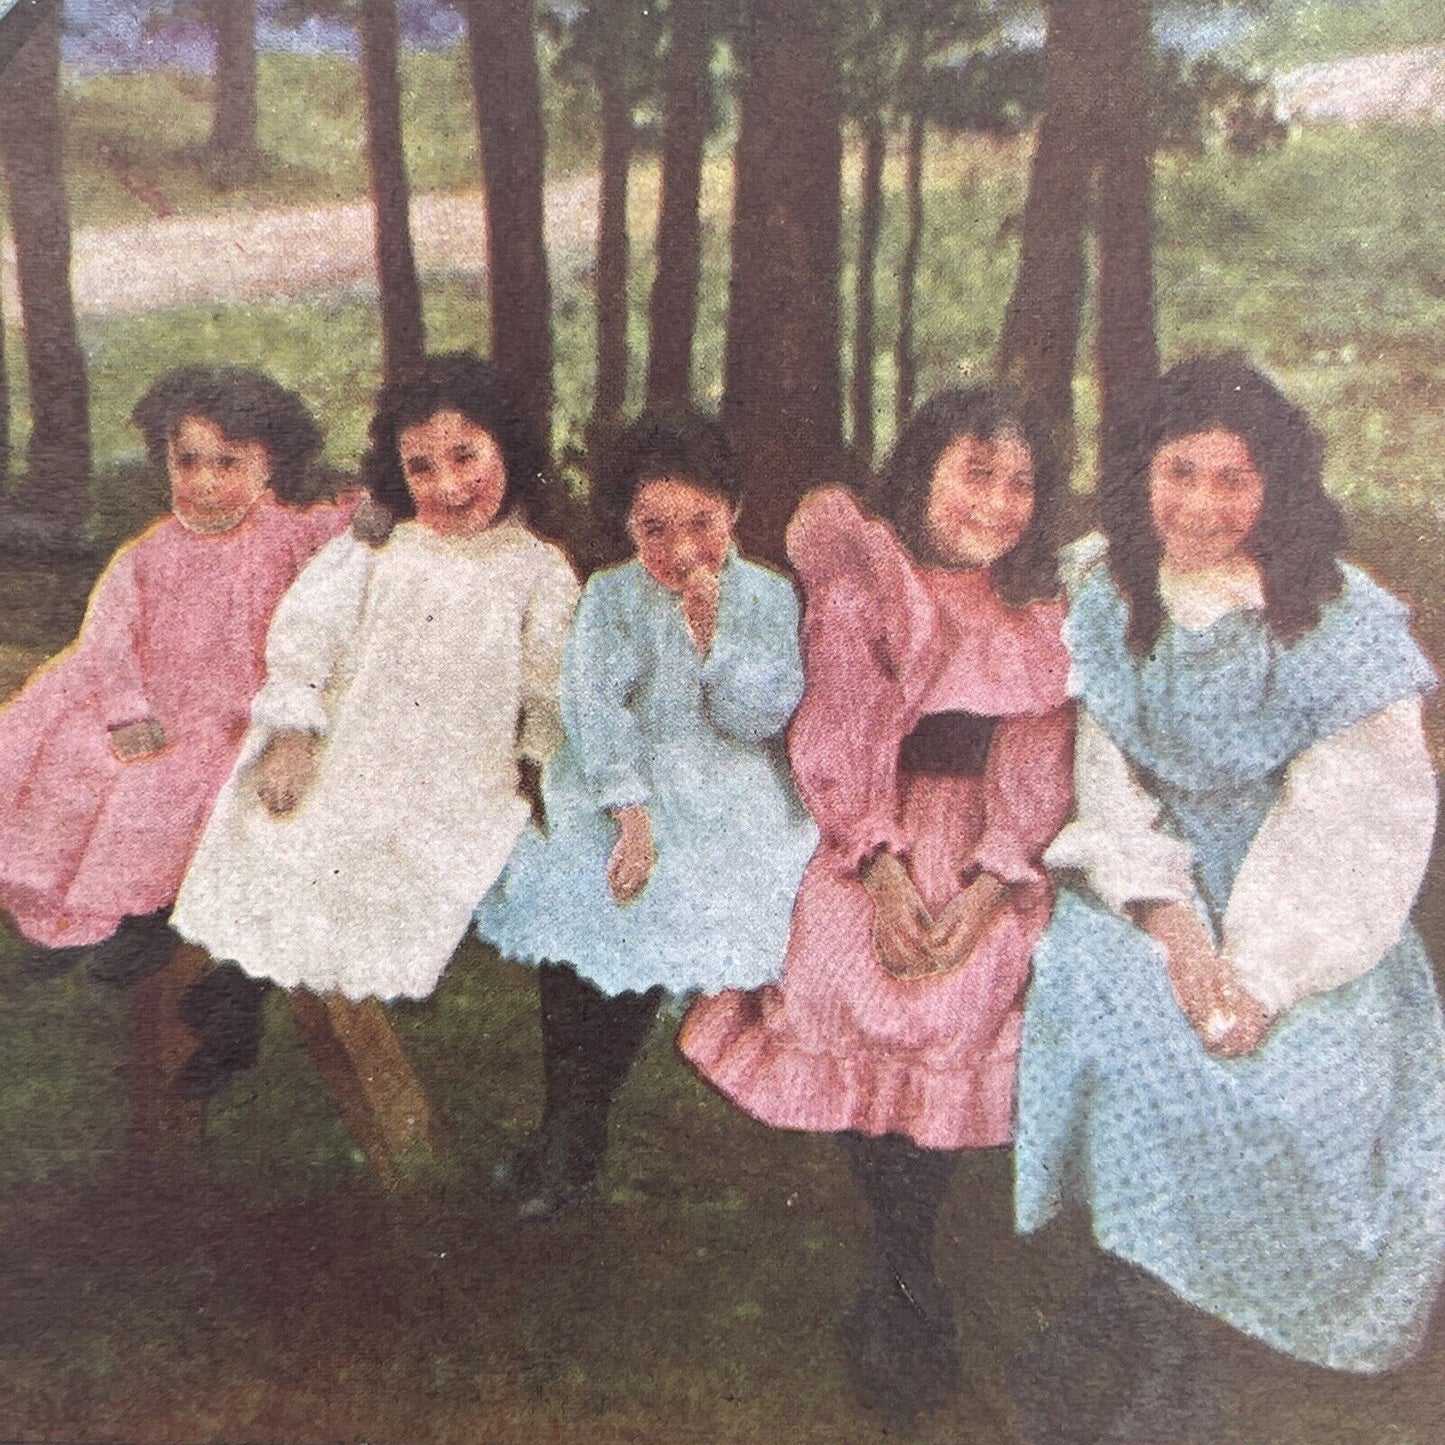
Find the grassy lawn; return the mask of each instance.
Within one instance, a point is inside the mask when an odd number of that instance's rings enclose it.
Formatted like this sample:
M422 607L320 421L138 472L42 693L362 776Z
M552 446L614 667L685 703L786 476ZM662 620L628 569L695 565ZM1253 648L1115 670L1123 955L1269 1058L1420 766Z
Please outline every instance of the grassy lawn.
M0 938L0 1435L24 1439L183 1442L211 1440L838 1442L884 1438L879 1423L852 1407L832 1326L853 1291L864 1221L839 1156L828 1140L778 1134L737 1115L679 1064L663 1029L620 1100L602 1200L549 1231L520 1231L489 1197L488 1175L535 1116L540 1096L532 977L468 944L432 1001L394 1011L405 1041L450 1125L452 1152L395 1199L384 1197L359 1161L278 999L261 1068L213 1110L201 1148L148 1172L124 1150L125 1003L78 980L27 987L2 963L14 940ZM1240 346L1271 365L1328 430L1331 484L1356 520L1360 554L1416 603L1425 639L1445 659L1445 588L1438 565L1445 429L1445 131L1309 133L1278 153L1247 162L1219 156L1161 165L1159 291L1165 353ZM162 366L199 358L261 363L306 395L327 423L333 465L354 466L380 361L371 303L346 297L288 305L193 309L86 325L100 460L93 530L110 546L164 504L125 419L136 396ZM1003 1358L1079 1279L1085 1255L1076 1223L1034 1242L1010 1235L1007 1156L993 1153L965 1165L945 1218L940 1256L959 1301L975 1390L917 1434L918 1441L1014 1441L999 1378ZM921 389L986 372L1012 279L1024 152L939 141L932 149L920 338ZM1438 1331L1425 1358L1387 1381L1353 1381L1232 1351L1230 1417L1237 1441L1278 1445L1431 1444L1445 1415L1445 1336ZM72 628L86 578L0 578L0 690L10 687ZM577 438L588 405L593 328L580 274L558 277L559 442ZM718 394L725 291L727 175L711 170L699 373L703 396ZM472 282L442 278L427 289L428 326L435 346L487 343L484 298ZM634 336L643 349L656 172L638 172ZM893 204L880 274L880 332L891 334L902 207ZM1445 885L1433 878L1420 914L1436 957L1445 960ZM882 365L879 412L886 439L892 377Z

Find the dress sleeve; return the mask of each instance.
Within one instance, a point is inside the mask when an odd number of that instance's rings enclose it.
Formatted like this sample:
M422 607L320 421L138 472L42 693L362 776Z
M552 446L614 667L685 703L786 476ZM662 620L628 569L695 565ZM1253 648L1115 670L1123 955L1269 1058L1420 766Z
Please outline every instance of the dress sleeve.
M573 570L560 555L548 547L544 564L529 599L522 630L522 719L518 744L519 755L541 763L546 763L561 744L563 736L558 692L567 630L580 593Z
M706 714L720 733L741 742L756 744L781 733L796 710L803 693L803 672L800 652L798 605L792 588L783 578L770 578L776 585L762 587L728 586L725 576L713 645L702 665L702 686Z
M1081 709L1078 717L1074 763L1075 815L1044 854L1044 861L1054 873L1077 872L1108 907L1121 914L1133 902L1190 902L1196 897L1192 876L1192 855L1186 843L1163 832L1159 826L1161 808L1137 780L1124 755L1091 714Z
M266 646L267 679L250 706L253 725L270 732L294 728L323 735L329 730L328 693L347 646L358 628L376 555L368 546L343 534L323 548L285 593L272 618Z
M1010 885L1048 882L1042 866L1043 853L1069 816L1072 794L1071 781L1075 709L1069 704L1043 715L1008 717L999 721L990 744L984 774L985 829L971 861L972 866Z
M1436 814L1436 785L1424 734L1420 699L1401 700L1307 749L1290 764L1280 798L1256 836L1235 881L1224 919L1224 947L1249 991L1274 1014L1282 1013L1307 995L1324 992L1365 974L1399 940L1428 864Z
M640 672L640 652L620 607L613 606L608 595L612 578L604 572L585 586L566 640L560 691L562 720L569 742L575 750L579 768L599 809L614 809L649 802L649 789L641 767L643 744L641 730L629 703Z
M112 729L154 717L147 695L138 637L142 618L142 597L132 548L116 556L97 584L91 597L80 635L78 652L84 659L94 698L105 727Z

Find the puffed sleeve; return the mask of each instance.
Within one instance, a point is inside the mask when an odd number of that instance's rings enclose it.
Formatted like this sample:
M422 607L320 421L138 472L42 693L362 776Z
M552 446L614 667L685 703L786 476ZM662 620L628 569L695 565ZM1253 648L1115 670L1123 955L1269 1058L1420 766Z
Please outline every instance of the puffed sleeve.
M548 546L524 615L522 634L522 720L518 743L519 755L544 764L562 743L562 723L558 693L567 632L579 595L577 580L568 562L554 549Z
M329 690L348 644L359 624L376 555L369 547L344 534L327 544L301 573L283 597L272 619L266 646L267 678L251 705L252 723L266 731L297 729L324 735L329 727L327 707Z
M970 864L1009 885L1047 882L1042 865L1043 854L1069 816L1072 794L1071 780L1075 708L1070 704L1043 715L1001 718L991 740L984 772L984 831Z
M1223 922L1224 947L1249 991L1274 1014L1282 1013L1307 995L1324 992L1365 974L1399 940L1429 861L1436 815L1436 789L1418 697L1398 701L1310 747L1289 765L1281 796L1255 838L1236 879Z
M1193 901L1192 856L1188 845L1160 830L1160 805L1137 780L1124 755L1091 714L1081 708L1077 722L1074 769L1075 814L1044 853L1044 862L1054 874L1077 873L1108 907L1121 914L1134 902L1186 902Z
M795 592L785 579L734 562L724 571L715 638L701 669L706 715L721 734L745 743L759 743L782 732L798 706L803 692L803 672L799 644L799 616Z
M580 770L599 809L613 809L649 802L649 789L641 767L643 742L637 719L628 705L640 673L641 654L626 617L626 608L616 605L612 593L620 581L618 572L594 575L583 590L565 645L560 693L562 718L567 737L575 751Z
M84 662L98 710L106 728L114 729L155 716L146 693L139 638L142 616L142 597L136 562L136 550L133 546L118 553L93 590L80 635L78 651Z

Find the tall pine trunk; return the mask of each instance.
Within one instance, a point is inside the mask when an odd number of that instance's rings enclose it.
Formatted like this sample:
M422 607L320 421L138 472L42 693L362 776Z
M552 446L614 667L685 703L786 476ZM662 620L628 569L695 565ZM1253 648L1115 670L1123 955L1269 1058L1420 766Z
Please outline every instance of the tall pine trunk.
M874 109L863 121L863 145L860 170L860 214L857 262L852 384L852 445L862 460L871 464L876 446L874 419L875 393L876 312L875 293L877 259L883 219L883 174L886 157L886 132L881 114Z
M905 163L905 187L907 203L908 229L899 276L899 322L895 351L895 430L900 433L912 415L917 387L917 367L914 325L914 312L924 224L923 167L926 136L926 116L921 100L914 105L908 120Z
M399 24L396 0L362 0L360 12L367 151L373 212L374 247L380 306L384 377L390 383L420 362L426 347L421 293L409 223L409 188L402 134Z
M255 170L259 155L258 60L256 34L256 0L213 0L214 28L216 48L212 127L207 149L218 172L224 179L238 179Z
M691 398L694 336L697 319L701 264L700 202L708 110L708 69L713 45L706 0L673 0L669 13L670 35L665 70L661 194L656 240L656 272L651 296L647 402L650 407L686 404Z
M0 138L14 244L29 385L32 429L27 450L27 480L7 509L7 531L38 546L76 548L84 546L91 464L88 379L78 333L70 276L71 254L70 211L63 170L59 77L61 27L59 6L50 7L0 76Z
M633 144L633 122L630 89L625 73L600 76L601 143L600 148L600 189L595 276L596 320L596 374L592 426L594 438L601 439L618 429L625 404L628 366L628 294L629 242L627 223L627 203L630 163Z
M748 9L738 143L726 357L725 412L741 453L746 494L740 527L745 547L766 559L782 560L785 526L802 492L834 475L841 448L841 409L839 282L842 156L839 38L842 29L835 0L811 0L808 5L757 0Z
M550 287L544 229L546 147L535 36L534 0L466 0L469 64L479 128L486 203L486 223L492 354L498 365L512 377L543 439L550 439L553 378Z

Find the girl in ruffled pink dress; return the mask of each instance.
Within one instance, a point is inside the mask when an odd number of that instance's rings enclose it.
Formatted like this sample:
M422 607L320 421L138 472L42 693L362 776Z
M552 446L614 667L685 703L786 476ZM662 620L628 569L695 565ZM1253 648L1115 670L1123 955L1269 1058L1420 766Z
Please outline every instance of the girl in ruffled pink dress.
M896 1415L934 1408L956 1384L960 1366L952 1306L933 1264L933 1232L960 1150L1006 1145L1012 1138L1015 1070L1030 952L1048 920L1052 898L1040 855L1068 817L1073 723L1052 540L1059 486L1023 417L999 391L978 386L935 395L913 419L886 465L876 499L882 519L867 517L849 493L830 489L806 497L788 531L788 552L805 588L804 648L806 692L788 738L793 771L823 836L801 884L781 986L699 1000L685 1022L680 1048L702 1075L740 1108L774 1127L840 1133L873 1216L874 1255L842 1332L862 1398Z
M78 640L39 670L0 713L0 908L36 947L20 962L31 974L57 974L88 956L91 975L115 984L128 984L165 963L176 941L167 923L185 868L246 731L250 701L264 679L264 646L270 614L311 555L349 524L356 500L297 509L307 467L321 449L322 433L300 398L250 369L187 367L163 375L132 413L153 462L167 470L172 512L119 550L95 586Z

